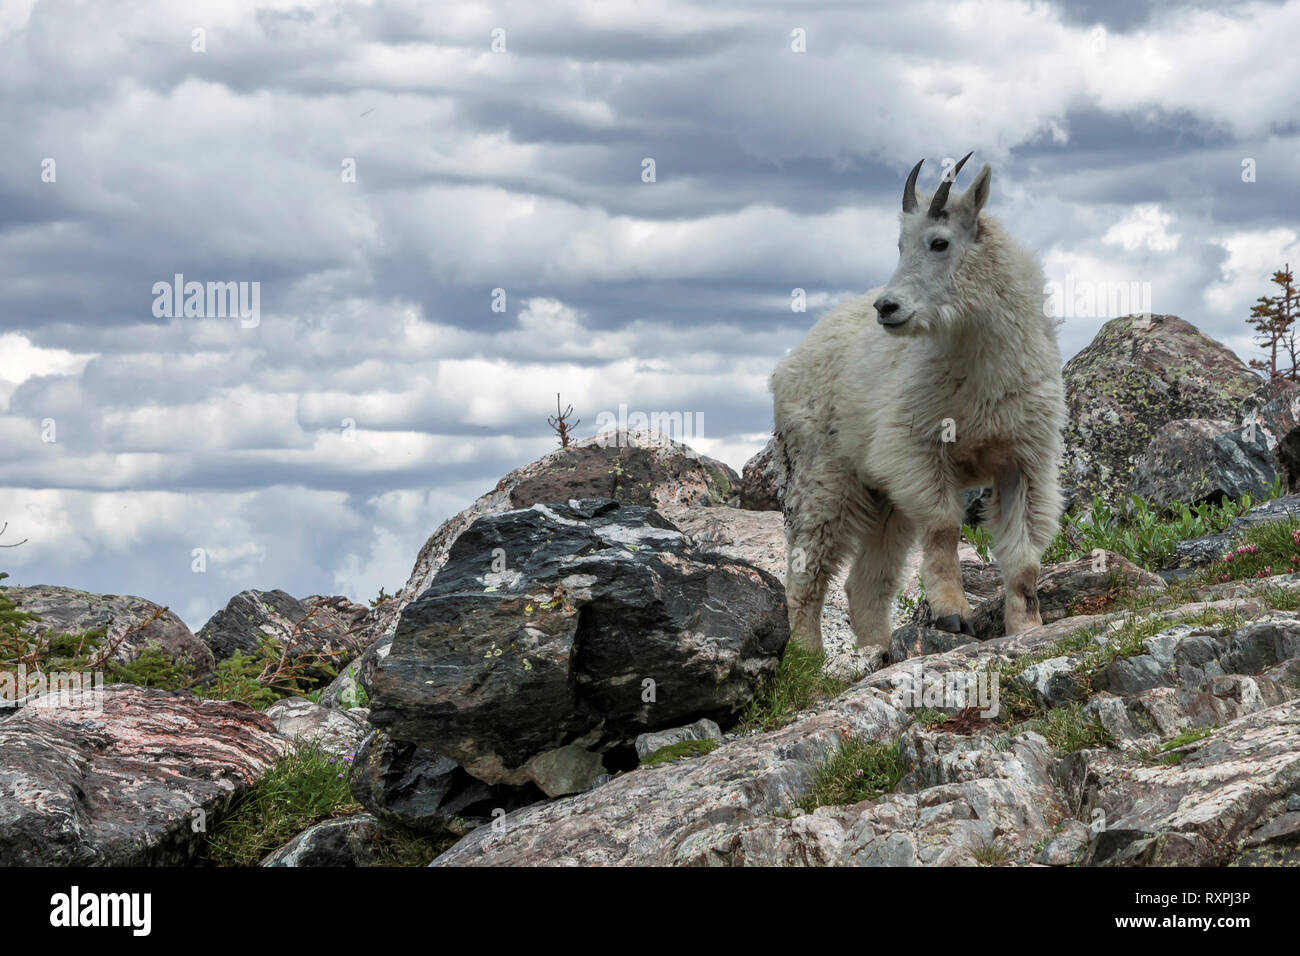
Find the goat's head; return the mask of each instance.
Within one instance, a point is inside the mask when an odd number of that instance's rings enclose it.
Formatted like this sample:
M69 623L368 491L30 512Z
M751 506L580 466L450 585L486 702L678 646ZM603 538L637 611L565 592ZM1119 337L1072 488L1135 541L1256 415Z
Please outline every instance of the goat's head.
M932 198L920 203L914 189L923 160L912 169L904 188L899 243L900 258L897 268L875 303L879 323L895 334L921 334L940 330L954 322L959 312L956 306L956 279L968 252L979 238L978 216L989 195L991 169L986 163L969 188L957 196L948 196L952 183L971 154L967 153L944 178Z

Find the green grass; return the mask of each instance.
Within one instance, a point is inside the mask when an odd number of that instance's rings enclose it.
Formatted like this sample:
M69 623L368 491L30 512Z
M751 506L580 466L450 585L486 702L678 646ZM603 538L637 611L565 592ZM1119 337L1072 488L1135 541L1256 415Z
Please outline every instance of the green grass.
M1276 610L1287 611L1293 611L1300 610L1300 588L1288 588L1265 582L1253 591L1253 595L1265 602L1268 606Z
M874 740L852 737L843 740L837 749L828 756L818 769L812 790L797 805L809 813L820 806L849 805L876 798L892 790L904 774L898 743L883 743Z
M765 678L758 692L742 712L739 727L740 732L775 729L790 722L796 714L820 700L836 696L848 688L851 683L824 674L825 654L811 651L792 640L786 647L784 656L772 673Z
M950 715L938 710L932 708L924 707L914 712L913 717L915 722L925 727L929 727L944 723L949 719Z
M971 854L976 863L983 866L997 866L1009 861L1010 857L1009 852L995 841L991 841L973 849Z
M334 754L311 743L290 750L249 790L236 800L227 814L217 820L195 861L198 865L221 866L253 866L311 825L336 817L364 812L364 808L352 798L348 785L351 758ZM381 866L423 866L456 841L454 837L436 838L384 824L382 838L375 848Z
M718 747L717 741L711 740L685 740L656 749L640 761L640 766L651 766L673 762L685 758L700 756L710 753Z
M251 866L313 824L332 817L363 812L363 808L352 797L348 787L349 760L311 744L291 750L261 777L253 787L236 800L228 813L216 822L200 855L200 862L220 866Z
M1077 702L1050 709L1037 718L1027 721L1015 729L1019 732L1034 731L1042 735L1058 753L1069 753L1084 749L1107 747L1115 741L1113 735L1103 727L1097 717L1083 713L1083 703Z

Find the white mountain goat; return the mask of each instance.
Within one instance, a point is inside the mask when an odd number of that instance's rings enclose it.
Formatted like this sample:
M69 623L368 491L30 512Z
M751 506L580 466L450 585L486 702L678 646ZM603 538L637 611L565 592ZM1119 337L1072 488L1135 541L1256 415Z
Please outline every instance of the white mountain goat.
M821 650L821 612L828 584L846 559L853 558L845 587L858 646L888 644L889 616L903 563L919 532L923 537L922 579L936 626L954 632L972 633L957 555L965 487L993 487L990 521L1005 586L1005 624L1008 635L1041 623L1036 585L1042 551L1057 531L1061 508L1057 471L1065 409L1055 325L1044 313L1044 278L1039 263L982 210L989 196L991 170L986 164L966 192L949 199L950 186L970 153L943 180L931 200L914 190L921 163L911 170L903 193L898 266L888 284L827 312L772 375L778 466L784 470L788 570L787 592L792 638Z

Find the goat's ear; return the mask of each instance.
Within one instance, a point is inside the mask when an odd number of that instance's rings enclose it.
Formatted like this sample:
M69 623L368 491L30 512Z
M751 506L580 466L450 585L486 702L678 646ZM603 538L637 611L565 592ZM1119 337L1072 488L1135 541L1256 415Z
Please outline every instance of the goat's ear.
M991 167L986 163L976 176L974 181L962 196L961 205L961 211L963 218L968 225L973 225L979 213L987 202L990 190L991 174Z

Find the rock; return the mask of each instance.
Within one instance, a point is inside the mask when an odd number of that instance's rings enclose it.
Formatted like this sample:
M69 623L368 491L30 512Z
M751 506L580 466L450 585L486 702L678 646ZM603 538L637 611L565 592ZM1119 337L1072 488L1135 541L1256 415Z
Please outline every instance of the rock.
M999 750L987 738L971 740L951 735L927 735L913 729L905 733L900 750L910 769L895 793L854 805L818 808L813 814L787 819L768 817L745 826L716 826L693 836L688 862L739 865L972 866L986 853L1012 861L1025 856L1070 812L1056 791L1052 775L1053 760L1047 742L1036 733L1014 736Z
M1109 595L1117 589L1167 588L1165 581L1158 575L1146 571L1118 553L1099 550L1094 555L1043 567L1038 577L1037 586L1041 615L1044 623L1050 623L1082 610L1093 610L1092 605L1099 604L1103 610ZM1005 597L1000 588L997 596L975 606L971 623L977 637L983 640L1002 635L1004 628Z
M631 748L637 735L707 716L727 727L751 699L763 677L774 669L789 637L782 585L754 566L701 550L656 510L595 498L483 516L461 535L431 587L403 611L389 654L376 666L372 679L372 721L396 739L429 748L460 763L472 776L489 783L548 785L537 757L574 744L600 755Z
M1288 680L1300 652L1300 623L1291 612L1271 612L1235 629L1231 634L1206 633L1208 628L1179 624L1142 642L1147 653L1116 659L1092 680L1097 693L1086 707L1114 737L1139 741L1169 738L1187 730L1217 727L1300 694L1300 686Z
M46 695L0 723L0 866L172 866L187 863L204 839L199 822L209 827L280 755L285 745L266 716L241 703L206 700L149 689L116 684L105 689L95 708L57 707L57 695Z
M383 833L380 823L373 815L364 813L326 820L311 826L263 860L260 865L264 867L360 867L377 865L379 861L378 847Z
M471 506L444 522L425 543L401 592L375 610L368 622L377 637L391 635L402 609L430 586L460 534L480 517L543 503L604 496L624 503L663 508L673 505L721 506L735 500L740 479L731 468L659 433L639 430L620 430L595 436L549 454L504 476L493 490L480 497Z
M712 861L708 847L711 834L730 831L773 814L789 813L812 782L816 768L845 733L880 739L898 735L904 727L901 715L872 692L806 716L779 730L733 740L704 756L639 769L619 775L594 790L517 810L496 821L496 826L476 829L434 861L433 865L671 865Z
M1084 689L1075 674L1077 663L1073 658L1063 656L1051 658L1027 667L1014 678L1013 682L1028 691L1038 705L1046 708L1057 707L1084 697Z
M998 564L962 556L959 560L963 590L972 606L976 606L999 595L1004 585Z
M5 587L3 594L17 605L18 610L38 614L41 620L23 626L31 634L75 634L104 627L107 631L101 648L117 647L110 658L123 663L131 662L147 649L159 649L173 660L191 666L194 679L202 680L212 676L214 665L213 654L172 611L142 598L124 595L96 594L64 587L40 585L28 587Z
M635 742L635 748L638 758L643 759L661 748L689 740L707 740L721 743L723 739L722 731L716 723L706 718L702 718L691 725L638 735Z
M1226 672L1251 675L1260 673L1275 665L1300 656L1300 623L1291 616L1278 613L1249 623L1234 632L1220 660Z
M557 797L590 789L607 776L601 755L575 743L538 753L527 762L527 776L549 797Z
M1178 502L1193 506L1239 499L1248 494L1256 498L1266 496L1276 476L1271 453L1261 430L1248 439L1246 430L1235 428L1231 422L1187 419L1170 422L1159 428L1132 472L1127 493L1142 497L1159 509L1167 509Z
M1107 665L1093 681L1093 687L1097 690L1105 690L1120 695L1133 695L1157 686L1170 686L1173 682L1173 676L1151 655L1139 655L1134 657L1118 659Z
M1280 398L1289 396L1293 392L1300 393L1300 385L1283 378L1267 379L1261 378L1253 392L1243 400L1238 410L1237 420L1243 423L1249 420L1261 409L1269 403Z
M1095 493L1114 505L1127 487L1134 464L1162 425L1178 419L1233 419L1238 406L1253 393L1261 381L1233 352L1176 316L1153 315L1148 324L1135 315L1108 321L1090 344L1065 364L1063 372L1068 409L1061 482L1086 508Z
M740 507L749 510L778 512L782 510L783 474L776 461L776 443L773 437L763 448L743 466L740 488Z
M1035 858L1035 862L1048 866L1066 866L1078 864L1087 853L1091 838L1091 834L1087 826L1077 820L1066 820L1058 831L1050 838Z
M945 652L963 644L978 642L979 638L969 635L949 632L912 624L908 624L894 630L891 636L889 648L889 661L896 662L909 658Z
M1263 436L1271 452L1274 469L1283 476L1284 490L1291 492L1300 491L1300 385L1282 380L1274 380L1259 387L1253 395L1244 402L1239 412L1239 428L1250 438L1253 424Z
M371 607L356 603L343 596L311 595L300 601L310 614L314 627L324 626L335 632L347 635L352 646L367 647L376 636L371 632Z
M1083 751L1066 758L1062 771L1068 789L1089 816L1098 810L1105 825L1084 861L1088 865L1164 865L1219 866L1233 862L1244 840L1252 851L1273 843L1294 842L1294 833L1280 810L1300 779L1300 700L1294 699L1237 719L1203 739L1179 749L1186 755L1172 764L1140 765L1109 751Z
M375 816L389 823L425 833L462 835L492 819L493 814L515 809L544 799L544 794L535 787L492 786L473 778L453 761L425 748L393 740L381 732L375 732L363 742L353 761L348 783L353 796Z
M198 636L210 649L218 662L238 654L257 656L265 639L277 649L289 648L291 657L306 654L320 655L332 664L333 671L365 649L369 636L361 632L367 609L343 599L314 597L300 602L282 590L260 591L251 589L238 593L200 629ZM321 686L335 678L325 666L315 665L309 669L309 679Z
M277 732L289 740L302 744L312 744L334 753L353 755L370 730L365 718L368 712L361 708L345 711L328 709L303 698L285 698L274 703L263 712L272 720Z

